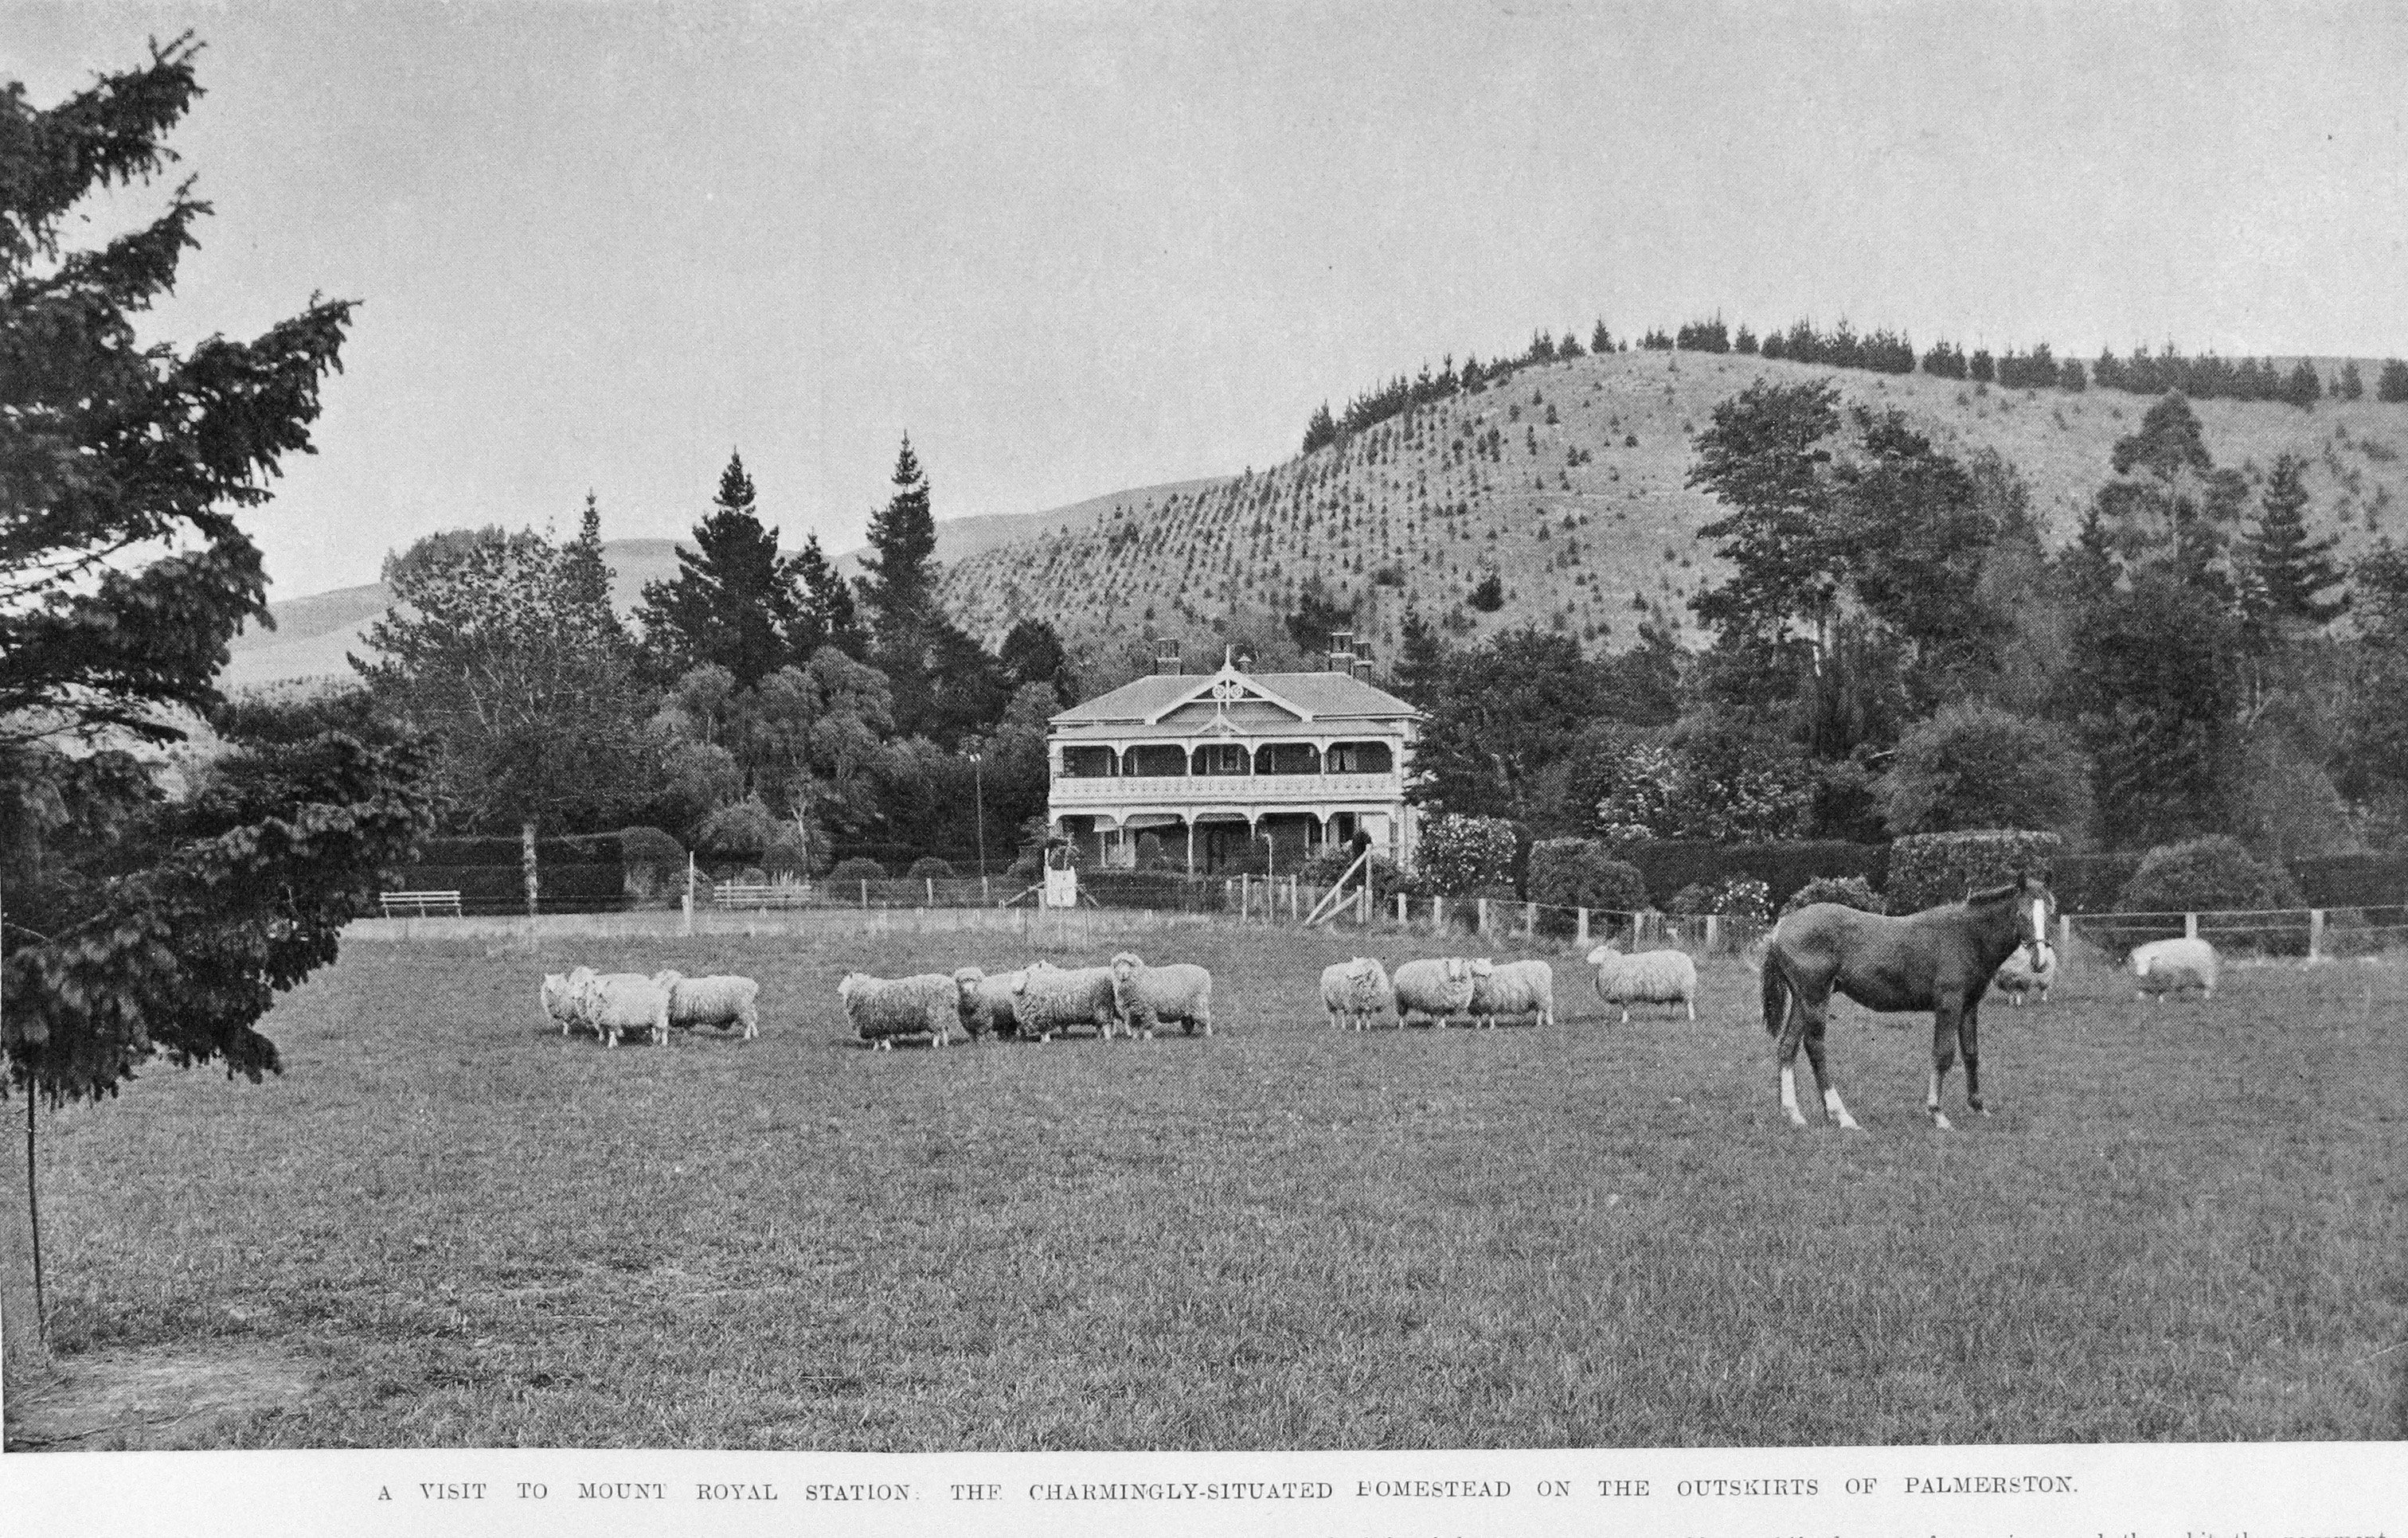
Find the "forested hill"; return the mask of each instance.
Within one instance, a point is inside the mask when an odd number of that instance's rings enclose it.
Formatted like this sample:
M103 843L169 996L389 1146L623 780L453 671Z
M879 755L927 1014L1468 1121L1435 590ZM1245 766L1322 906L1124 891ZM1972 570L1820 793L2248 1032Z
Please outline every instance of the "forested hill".
M1920 374L1891 375L1706 352L1629 351L1527 365L1478 393L1452 395L1267 471L1200 488L1103 499L1104 516L998 545L947 565L945 600L956 619L992 644L1019 618L1046 618L1111 674L1135 663L1148 630L1184 637L1191 654L1217 657L1221 638L1262 635L1316 579L1386 661L1396 657L1399 622L1410 606L1465 638L1527 622L1565 629L1605 650L1626 646L1650 605L1686 626L1685 599L1718 575L1697 530L1718 516L1719 505L1683 485L1692 463L1691 437L1720 402L1756 379L1832 378L1848 403L1903 407L1945 450L1961 455L1993 448L2022 474L2049 540L2068 540L2091 495L2111 475L2112 444L2136 428L2150 398L2114 391L2006 390ZM2195 403L2216 464L2261 472L2286 450L2310 462L2311 528L2341 528L2346 558L2394 520L2408 484L2408 404L2326 400L2308 409L2272 401ZM1503 601L1491 612L1474 604L1479 584L1493 571Z

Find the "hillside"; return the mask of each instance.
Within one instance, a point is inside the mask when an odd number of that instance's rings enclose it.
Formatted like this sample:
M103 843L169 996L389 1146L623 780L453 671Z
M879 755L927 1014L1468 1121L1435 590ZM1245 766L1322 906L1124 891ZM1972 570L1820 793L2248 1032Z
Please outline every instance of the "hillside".
M285 681L348 676L347 655L363 649L366 629L391 606L392 591L380 582L272 602L275 630L247 629L232 642L229 663L220 676L221 687L232 689ZM1119 498L1106 497L1035 513L975 515L938 521L937 560L954 564L1008 544L1054 531L1083 528L1103 516ZM608 540L604 550L613 574L613 601L623 614L633 614L647 581L670 579L676 575L678 542L665 539ZM1119 496L1195 496L1220 483L1210 479L1168 484ZM841 570L858 573L863 548L839 553L834 560Z
M2005 391L1920 375L1889 376L1729 355L1632 351L1526 368L1479 394L1453 397L1260 474L1211 485L1105 499L1102 519L1014 540L949 565L945 595L957 619L991 642L1020 617L1047 618L1068 636L1125 665L1149 629L1205 640L1236 609L1288 611L1312 577L1357 608L1357 627L1383 658L1393 658L1409 606L1467 639L1528 621L1567 630L1605 649L1627 645L1647 607L1686 622L1685 600L1713 577L1715 563L1694 536L1720 506L1685 487L1693 436L1716 404L1757 378L1832 377L1848 402L1902 408L1953 453L1992 448L2021 470L2050 539L2066 540L2108 469L2112 443L2135 428L2149 400L2118 392ZM2314 407L2215 400L2195 403L2217 463L2261 469L2284 450L2311 461L2312 519L2344 531L2345 556L2360 548L2407 490L2408 407L2365 400ZM1489 570L1500 576L1506 602L1495 614L1477 613L1465 599Z

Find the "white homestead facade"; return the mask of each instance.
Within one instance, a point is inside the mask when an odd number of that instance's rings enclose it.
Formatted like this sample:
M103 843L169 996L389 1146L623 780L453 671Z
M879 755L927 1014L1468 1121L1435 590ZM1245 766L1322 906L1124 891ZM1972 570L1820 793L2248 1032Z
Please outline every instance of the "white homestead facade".
M1410 705L1366 681L1367 666L1341 636L1334 636L1329 667L1323 672L1249 674L1229 662L1209 676L1178 672L1175 650L1165 650L1154 673L1053 717L1049 727L1050 828L1104 867L1133 868L1149 833L1169 864L1197 874L1220 870L1263 849L1276 871L1292 871L1313 847L1365 833L1379 852L1409 862L1416 840L1415 812L1403 798L1421 717Z

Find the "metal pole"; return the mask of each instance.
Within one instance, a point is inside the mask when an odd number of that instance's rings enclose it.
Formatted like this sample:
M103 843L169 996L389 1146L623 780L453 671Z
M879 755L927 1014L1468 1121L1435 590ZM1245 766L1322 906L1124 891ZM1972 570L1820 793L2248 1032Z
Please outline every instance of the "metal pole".
M974 790L980 870L982 878L987 875L986 843L984 833L982 792L982 762L981 755L973 754L969 756L974 768Z

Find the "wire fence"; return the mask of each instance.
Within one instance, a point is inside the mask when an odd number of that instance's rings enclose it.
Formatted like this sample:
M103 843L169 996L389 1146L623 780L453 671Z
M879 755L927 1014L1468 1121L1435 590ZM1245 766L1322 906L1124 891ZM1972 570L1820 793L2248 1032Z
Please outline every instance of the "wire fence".
M1294 876L1193 876L1174 872L1083 872L1078 885L1081 911L1137 917L1211 916L1240 922L1409 933L1584 953L1600 943L1627 949L1674 948L1700 957L1754 957L1770 933L1773 920L1741 915L1685 915L1549 904L1502 897L1432 896L1332 889ZM2313 960L2372 956L2408 947L2408 904L2339 908L2060 915L2054 938L2075 957L2116 966L2140 944L2185 935L2206 939L2224 954ZM917 911L938 922L943 910L1039 910L1042 887L1021 876L696 883L694 911L749 914ZM538 915L594 914L650 907L674 914L683 905L681 890L664 898L538 897ZM525 915L524 898L460 894L456 910L462 918ZM421 918L455 911L441 904L417 910ZM396 898L431 895L389 893L387 912Z

